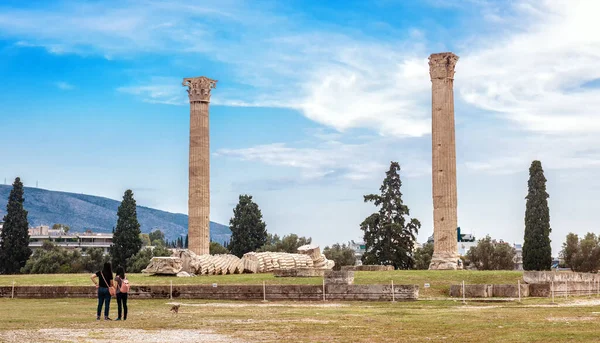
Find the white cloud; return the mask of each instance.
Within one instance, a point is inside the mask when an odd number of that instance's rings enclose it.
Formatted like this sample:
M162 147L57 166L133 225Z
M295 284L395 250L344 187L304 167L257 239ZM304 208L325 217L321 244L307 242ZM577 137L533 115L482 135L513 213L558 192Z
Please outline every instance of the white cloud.
M74 86L72 84L62 81L60 81L55 83L56 87L57 87L62 90L70 90L74 89Z
M598 110L600 103L600 90L583 87L587 82L600 79L600 70L597 66L600 55L600 23L594 13L600 12L600 2L592 0L586 1L573 0L568 2L556 1L529 1L520 3L517 7L519 20L529 23L525 30L498 37L485 37L485 42L466 51L458 65L455 83L465 101L479 108L500 113L523 128L535 132L555 134L576 134L600 131L600 116Z
M584 85L600 78L597 62L600 58L600 22L594 17L600 10L600 3L594 0L550 1L524 0L503 8L493 1L469 1L469 13L480 11L484 20L478 20L476 25L487 25L445 44L427 41L437 33L416 26L396 41L377 39L360 34L360 28L307 26L297 17L283 18L276 6L250 7L235 1L208 1L198 5L172 1L168 6L159 2L110 2L111 6L88 4L66 4L39 10L30 10L3 8L0 12L0 34L17 39L20 46L42 46L57 53L93 53L114 58L127 58L132 55L149 53L173 56L180 67L200 57L226 64L228 72L228 83L220 82L212 97L213 105L285 107L295 109L312 120L346 134L356 128L368 128L384 136L397 137L425 137L430 131L430 84L426 59L434 46L454 46L459 57L455 83L457 101L463 101L480 111L482 121L491 112L522 133L505 143L506 152L490 146L502 141L493 132L481 142L482 156L467 156L468 166L476 170L510 169L540 155L549 161L557 156L576 165L595 165L598 155L578 152L580 144L599 145L600 141L592 135L600 131L600 89ZM305 171L306 175L321 175L328 172L332 166L317 163L310 159L336 159L336 153L346 154L346 146L331 143L305 148L285 145L263 146L243 151L225 151L221 153L274 164L295 166ZM187 96L179 78L153 76L143 80L137 80L117 90L140 97L147 102L181 105L187 104ZM561 146L544 145L547 134L565 136ZM466 8L463 1L440 2L432 2L459 10ZM361 173L348 171L343 175L360 178ZM584 133L587 141L575 140L568 140ZM571 164L557 161L551 165L566 167ZM348 160L337 162L351 164Z
M174 78L170 78L154 77L144 85L124 86L117 88L117 91L128 94L136 95L141 98L144 102L173 105L185 105L189 103L186 95L183 86L181 85L182 81Z
M429 161L413 146L399 147L399 139L375 137L358 143L345 143L331 138L335 136L316 131L313 136L316 142L309 145L299 147L294 144L277 143L238 149L221 149L214 153L215 157L228 157L247 161L260 162L272 166L288 168L295 168L301 171L301 178L306 181L321 179L327 177L350 181L358 181L381 178L384 172L389 166L390 160L400 161L403 176L414 177L430 173Z
M428 79L422 34L408 34L413 43L398 41L383 43L353 37L342 28L337 32L333 30L312 30L284 18L267 6L249 7L235 1L206 2L201 5L189 5L185 2L174 2L166 6L158 2L129 1L124 3L112 2L108 4L69 4L38 10L28 10L4 8L0 17L0 33L18 38L24 46L43 46L54 52L93 53L114 58L144 53L187 55L186 59L193 60L194 53L232 66L234 85L220 84L219 90L214 92L213 103L231 106L257 106L286 107L299 110L310 119L341 131L364 126L389 135L420 136L430 131L426 107ZM177 105L185 95L178 82L167 84L140 80L139 84L124 85L118 90L142 97L144 101ZM234 39L222 41L222 31Z

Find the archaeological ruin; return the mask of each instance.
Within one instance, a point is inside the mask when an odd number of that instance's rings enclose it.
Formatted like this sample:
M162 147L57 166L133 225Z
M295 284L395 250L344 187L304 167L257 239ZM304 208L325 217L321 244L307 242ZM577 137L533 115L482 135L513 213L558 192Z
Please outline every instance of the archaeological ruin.
M191 78L184 78L182 85L188 87L188 91L190 106L190 129L189 152L189 178L188 223L189 249L198 254L208 254L210 239L209 235L210 215L210 170L209 107L211 90L216 87L217 81L202 76Z
M430 76L432 84L432 185L434 232L434 251L429 268L431 270L451 270L459 268L458 263L459 257L457 249L457 191L454 107L453 85L455 66L459 58L451 52L431 54L429 58Z

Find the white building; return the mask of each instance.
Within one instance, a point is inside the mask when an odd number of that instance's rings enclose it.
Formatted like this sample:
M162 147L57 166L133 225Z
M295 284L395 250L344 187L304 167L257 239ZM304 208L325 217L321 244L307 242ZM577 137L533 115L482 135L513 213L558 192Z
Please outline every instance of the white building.
M66 234L62 233L58 230L45 229L38 227L30 229L30 241L29 246L32 250L41 248L44 242L51 242L55 245L60 247L72 249L79 249L83 251L89 248L103 248L104 253L108 253L111 245L112 247L113 233L94 233L89 230L84 233L70 233Z
M457 244L458 254L461 256L465 256L471 247L475 247L477 244L477 242L457 242Z
M349 245L354 251L355 261L356 259L355 265L362 265L362 256L365 252L366 250L366 246L364 242L356 242L352 240Z
M517 270L523 270L523 265L522 244L515 244L517 243L513 244L513 248L515 249L515 255L514 259L515 265L514 269Z

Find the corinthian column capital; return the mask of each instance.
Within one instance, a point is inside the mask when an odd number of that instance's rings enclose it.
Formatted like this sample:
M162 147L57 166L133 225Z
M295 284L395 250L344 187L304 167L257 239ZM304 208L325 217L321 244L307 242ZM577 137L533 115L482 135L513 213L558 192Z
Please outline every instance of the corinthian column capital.
M203 76L199 77L189 78L184 78L182 85L188 87L189 102L210 102L211 90L216 87L217 80L213 80Z
M430 76L431 80L438 79L454 79L455 66L459 58L458 56L451 52L446 52L440 53L431 54L429 58Z

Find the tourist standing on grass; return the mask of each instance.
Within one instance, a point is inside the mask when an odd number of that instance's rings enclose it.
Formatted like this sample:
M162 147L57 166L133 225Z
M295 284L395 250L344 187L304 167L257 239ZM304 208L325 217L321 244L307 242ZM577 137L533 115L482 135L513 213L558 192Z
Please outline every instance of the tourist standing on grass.
M110 262L105 262L102 271L97 272L91 276L92 281L95 283L98 293L97 320L100 320L103 302L105 306L104 313L104 320L113 320L109 318L109 309L110 305L111 295L109 288L110 286L114 291L114 285L112 267Z
M115 320L122 320L120 319L126 320L128 311L127 302L129 287L128 281L125 276L124 268L121 266L117 267L115 280L117 284L116 296L117 300L118 308L118 318Z

